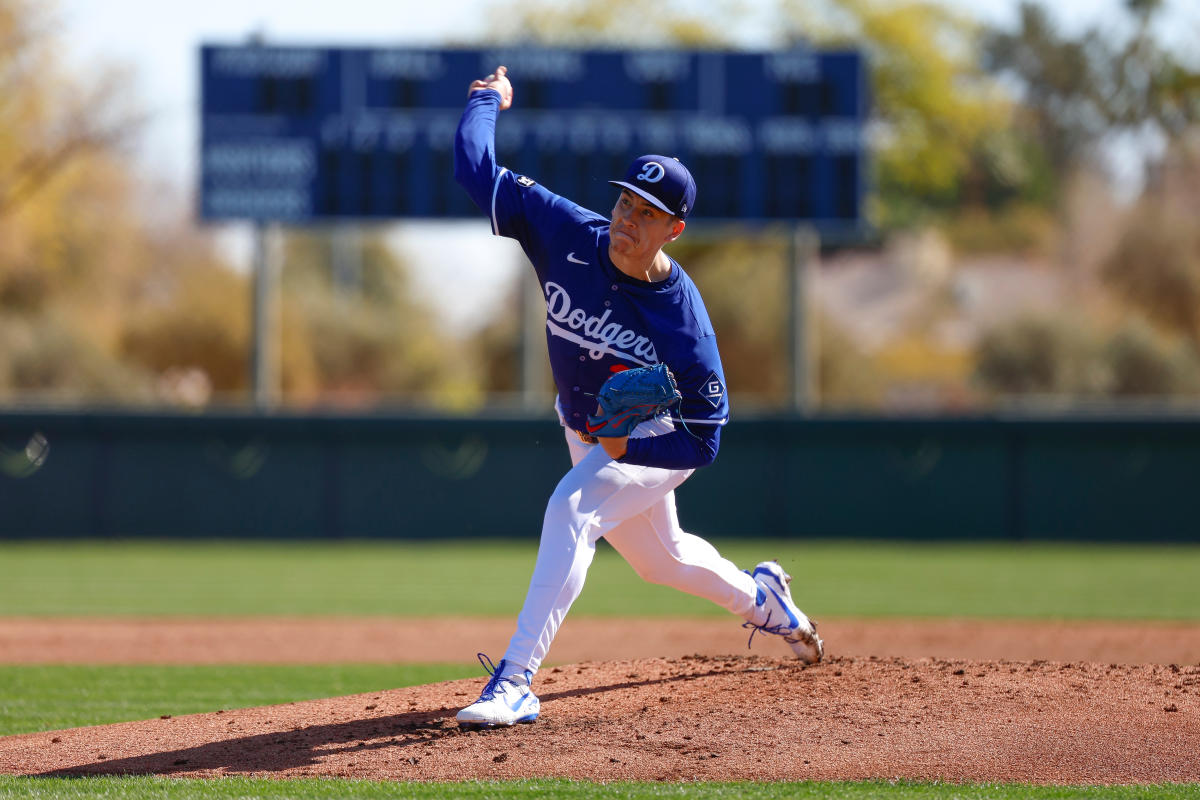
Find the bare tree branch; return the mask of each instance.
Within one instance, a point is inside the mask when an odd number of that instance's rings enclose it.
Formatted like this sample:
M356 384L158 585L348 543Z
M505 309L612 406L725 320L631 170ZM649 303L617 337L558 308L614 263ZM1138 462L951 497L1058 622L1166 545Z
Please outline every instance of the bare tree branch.
M124 87L130 82L121 70L108 69L73 101L61 92L48 98L38 98L32 103L47 108L48 119L20 120L20 114L0 116L5 127L18 126L17 149L9 155L10 165L0 164L0 217L10 214L34 196L68 166L94 154L112 152L131 142L148 118L147 114L133 108ZM25 85L20 87L22 91L54 91L45 87Z

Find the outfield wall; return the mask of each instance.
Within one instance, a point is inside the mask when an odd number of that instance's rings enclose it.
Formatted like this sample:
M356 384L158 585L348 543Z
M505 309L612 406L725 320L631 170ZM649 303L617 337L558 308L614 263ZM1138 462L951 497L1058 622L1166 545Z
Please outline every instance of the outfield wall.
M0 413L0 538L134 537L307 538L416 538L537 535L546 498L569 462L558 424L542 419L299 416L242 414L140 415L117 413ZM739 420L725 430L717 464L701 470L676 493L685 528L709 536L1138 541L1200 541L1200 419L808 419L759 417Z

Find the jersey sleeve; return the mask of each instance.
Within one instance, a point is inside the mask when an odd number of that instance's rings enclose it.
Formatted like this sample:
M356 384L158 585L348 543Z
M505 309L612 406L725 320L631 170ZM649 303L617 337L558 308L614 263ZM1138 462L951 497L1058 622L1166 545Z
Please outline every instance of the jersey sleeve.
M456 132L454 158L454 175L456 180L468 193L476 205L482 210L489 209L497 178L504 171L496 162L494 143L495 124L499 110L500 94L494 90L479 90L470 94L463 114Z
M496 163L494 140L500 97L495 90L479 90L470 95L456 133L455 148L455 179L466 190L480 210L489 216L493 234L517 239L536 268L540 270L548 242L574 223L593 221L600 218L595 214L552 192L526 176L516 174Z
M724 376L714 335L707 335L698 339L686 364L671 365L682 398L672 414L676 428L675 432L661 436L628 439L626 454L620 460L626 463L673 469L690 469L706 466L714 461L718 451L721 427L728 421L729 408Z
M659 436L627 439L627 453L618 460L623 463L677 470L698 468L711 464L715 459L719 449L720 427L713 425L691 426L686 429L681 428L671 433Z
M724 376L715 337L707 334L696 341L689 365L675 367L675 376L682 398L677 408L677 417L686 425L709 425L722 426L728 422L729 406Z

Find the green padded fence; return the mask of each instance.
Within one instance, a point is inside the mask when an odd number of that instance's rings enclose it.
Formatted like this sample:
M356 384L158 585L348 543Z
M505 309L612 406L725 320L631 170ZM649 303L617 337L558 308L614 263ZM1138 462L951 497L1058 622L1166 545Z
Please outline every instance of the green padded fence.
M0 537L428 538L532 535L540 526L545 500L569 462L558 424L545 419L223 414L141 415L122 413L0 413ZM736 421L725 430L717 463L696 473L677 493L683 526L703 535L952 539L1042 539L1114 541L1200 541L1197 478L1200 474L1200 421L1193 419L813 419L761 417Z

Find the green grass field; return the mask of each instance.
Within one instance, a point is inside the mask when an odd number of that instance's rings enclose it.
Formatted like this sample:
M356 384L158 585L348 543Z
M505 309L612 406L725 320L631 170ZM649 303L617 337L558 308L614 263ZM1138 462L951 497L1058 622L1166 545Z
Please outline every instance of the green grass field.
M532 542L369 543L65 542L0 544L0 616L245 615L511 615L517 612L536 551ZM793 572L805 608L824 616L1200 620L1200 548L1075 545L980 545L729 540L717 543L723 553L744 567L774 556ZM0 666L0 735L343 695L476 675L472 666L342 665L296 666L34 666ZM237 778L215 781L133 778L45 779L0 777L0 797L220 798L539 798L546 797L851 798L1200 798L1200 786L1110 787L1044 787L923 783L667 784L597 784L567 781L469 782L453 786L332 780L280 781ZM603 545L573 615L723 615L703 602L640 581L616 554Z
M175 716L226 709L262 706L327 697L335 697L481 675L478 666L456 665L393 665L365 664L317 665L130 665L0 665L0 735L155 718L164 714Z
M988 784L961 785L922 783L848 782L656 784L623 782L600 784L562 780L538 780L503 782L467 782L454 784L384 783L348 780L302 780L281 782L264 779L228 778L219 781L183 780L146 777L75 780L8 778L0 777L0 798L108 798L122 800L264 798L287 798L295 800L370 799L442 800L446 798L543 800L576 800L638 798L697 798L701 800L864 800L879 798L894 800L1127 800L1182 800L1200 797L1197 787L1182 785L1099 787L1048 787Z
M392 543L80 542L0 544L0 616L204 615L359 615L380 616L515 615L530 577L536 545L529 541L452 541L445 543ZM803 608L819 618L841 616L1200 620L1200 547L1166 546L858 543L767 540L718 540L722 553L743 567L775 557L797 578L792 588ZM696 598L642 582L612 549L602 543L574 615L637 616L721 616L726 612Z

